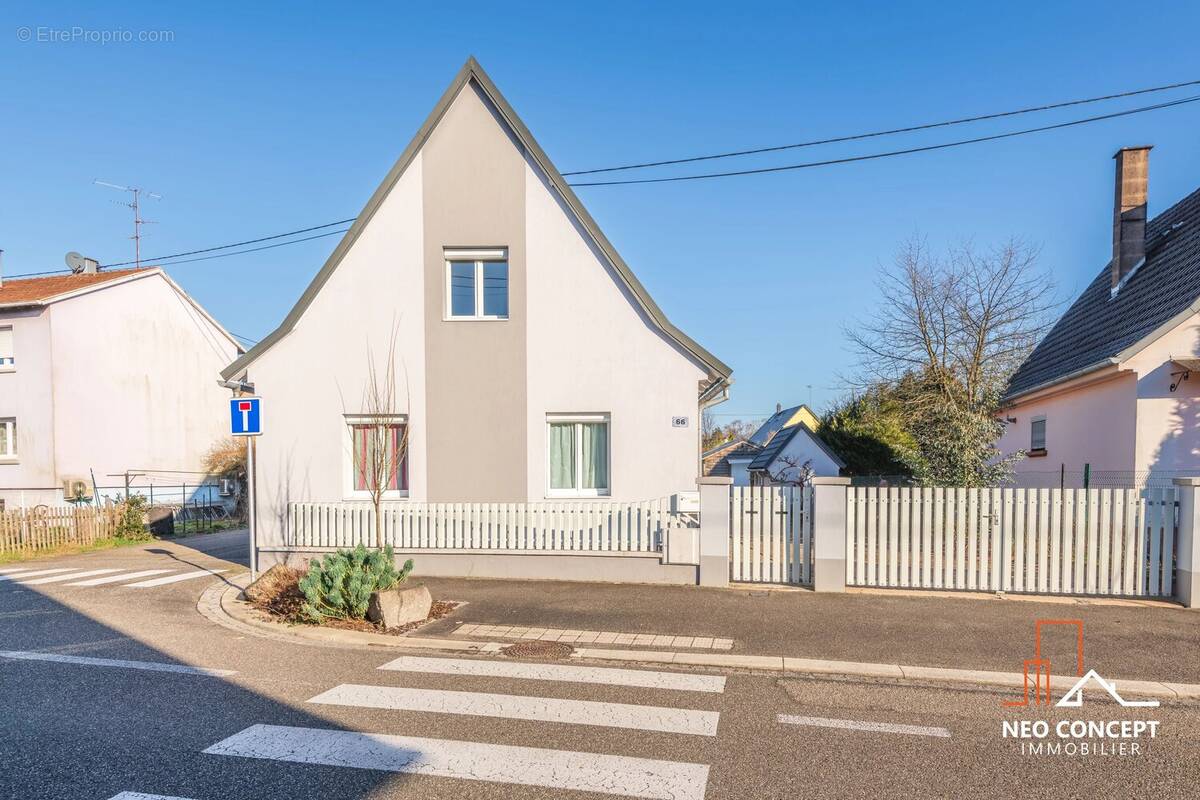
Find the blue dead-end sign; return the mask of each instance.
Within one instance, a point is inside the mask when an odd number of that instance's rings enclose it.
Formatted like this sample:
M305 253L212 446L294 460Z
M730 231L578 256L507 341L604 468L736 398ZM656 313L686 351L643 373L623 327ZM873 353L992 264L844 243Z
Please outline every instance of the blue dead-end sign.
M261 434L260 397L237 397L230 400L231 420L231 433L235 436L256 436Z

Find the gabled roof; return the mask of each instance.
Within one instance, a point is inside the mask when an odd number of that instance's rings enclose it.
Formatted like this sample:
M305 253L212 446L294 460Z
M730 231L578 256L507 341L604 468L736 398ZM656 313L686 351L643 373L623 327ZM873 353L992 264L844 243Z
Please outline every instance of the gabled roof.
M806 404L800 404L789 408L778 411L765 422L749 437L749 441L762 446L767 445L779 432L785 428L793 417L802 410L808 410Z
M1005 398L1010 400L1029 392L1126 359L1200 308L1200 188L1147 223L1146 231L1146 260L1132 272L1114 297L1111 292L1110 268L1106 265L1033 351L1011 379Z
M846 468L846 463L834 452L812 431L804 423L798 423L785 429L773 437L761 450L748 467L752 471L767 470L795 437L802 436L807 438L841 468Z
M38 306L83 289L129 277L134 274L151 272L146 268L141 268L28 278L4 280L0 288L0 307L11 307Z
M732 370L671 323L602 232L573 191L540 147L528 129L472 55L466 62L366 205L280 326L222 372L222 377L228 379L241 375L255 359L291 330L357 239L369 224L390 191L424 144L461 90L472 81L488 97L577 220L609 262L642 309L658 328L704 366L713 382L727 382Z
M34 308L66 300L80 294L103 290L133 281L159 275L168 286L210 323L217 331L233 345L238 353L244 353L244 346L160 267L142 267L119 270L104 270L94 273L84 273L23 279L5 280L0 287L0 310Z

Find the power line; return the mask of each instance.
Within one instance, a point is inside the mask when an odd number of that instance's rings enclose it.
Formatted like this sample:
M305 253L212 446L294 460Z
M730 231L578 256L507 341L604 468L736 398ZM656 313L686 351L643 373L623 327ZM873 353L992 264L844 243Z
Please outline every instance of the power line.
M1102 115L1060 123L998 134L885 152L827 160L763 168L668 177L570 183L573 187L626 185L675 182L772 173L864 161L938 150L1015 137L1070 127L1187 104L1200 100L1200 94L1178 100Z
M1015 116L1175 89L1200 84L1200 80L1184 82L1094 97L963 118L866 133L788 144L684 158L639 163L610 167L560 173L564 176L604 173L736 157L853 141Z
M221 253L193 258L169 261L151 266L172 266L227 257L276 248L326 237L346 233L350 228L336 230L284 242L279 242L272 244L225 253Z
M220 253L188 259L181 259L177 257L197 253L207 253L256 242L261 242L340 224L353 220L353 218L318 226L231 244L218 246L152 259L142 259L142 261L165 261L154 266L169 266L249 253L313 240L347 232L348 228L273 244L226 253ZM64 269L47 271L16 274L4 277L11 279L34 277L62 274L71 271ZM124 266L134 262L123 262L118 264L103 265L103 268ZM178 259L173 261L166 260L172 258Z
M332 222L306 228L238 242L158 257L140 259L144 261L163 261L176 258L210 252L218 250L258 243L330 227L353 222L355 217ZM110 268L130 265L136 262L130 261L100 265L104 268Z

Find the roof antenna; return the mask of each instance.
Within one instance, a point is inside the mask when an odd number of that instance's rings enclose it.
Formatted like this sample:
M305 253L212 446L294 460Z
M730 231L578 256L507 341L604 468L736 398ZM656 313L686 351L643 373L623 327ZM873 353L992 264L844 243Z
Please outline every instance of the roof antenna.
M154 224L154 221L145 220L140 217L140 197L144 193L146 197L161 200L162 196L153 192L149 192L137 187L131 187L110 183L96 179L92 183L99 185L131 193L132 197L131 202L122 204L132 209L134 218L134 235L130 238L134 241L135 249L135 258L134 262L135 268L140 268L140 253L141 225L146 224Z

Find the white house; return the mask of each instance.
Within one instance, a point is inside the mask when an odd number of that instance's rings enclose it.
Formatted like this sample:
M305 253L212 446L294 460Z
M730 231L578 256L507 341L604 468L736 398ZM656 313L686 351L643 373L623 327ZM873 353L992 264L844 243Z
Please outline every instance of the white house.
M7 507L61 503L65 491L74 497L81 484L85 494L91 495L93 476L98 484L115 482L111 475L129 470L201 470L204 453L228 431L227 391L216 384L217 371L242 351L237 342L159 268L105 271L5 281L0 285L0 499Z
M366 398L370 360L382 371L393 343L397 401L390 418L398 434L408 433L408 460L393 476L386 500L443 502L527 502L552 498L646 500L695 489L699 471L700 413L705 406L725 398L731 370L668 321L484 71L472 58L463 68L280 327L222 372L225 378L251 382L264 402L264 434L258 444L259 536L263 545L281 544L289 502L367 499L363 469L365 443L355 426L371 408Z
M815 477L837 477L847 464L815 434L818 418L803 404L785 409L777 403L777 411L760 426L749 438L727 442L712 448L704 454L705 473L710 476L732 478L734 486L767 485L784 485L800 482L805 474Z

